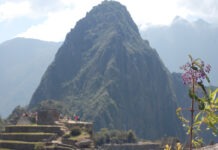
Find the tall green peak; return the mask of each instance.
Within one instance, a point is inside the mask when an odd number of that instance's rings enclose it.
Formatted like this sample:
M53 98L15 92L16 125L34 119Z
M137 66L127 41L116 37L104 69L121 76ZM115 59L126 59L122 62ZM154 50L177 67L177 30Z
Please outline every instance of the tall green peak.
M93 121L96 130L105 127L126 130L132 129L139 137L150 139L155 139L163 137L164 135L173 136L177 136L181 135L181 127L175 113L176 109L176 97L172 88L171 77L168 71L162 63L156 51L149 46L148 42L143 40L140 35L136 26L126 8L118 2L110 1L104 1L87 13L86 17L80 20L72 30L67 35L63 44L59 49L53 62L48 68L43 76L39 85L33 95L29 105L29 109L33 108L38 104L46 100L52 99L62 102L70 112L80 115L82 120Z
M138 34L139 34L138 28L132 19L130 15L125 6L121 5L119 2L111 1L103 1L102 3L97 6L93 7L93 9L89 12L86 15L86 17L77 22L77 23L74 29L77 30L81 31L82 30L86 31L90 29L94 29L96 28L101 29L101 30L106 28L107 27L114 28L121 31L122 30L132 30Z

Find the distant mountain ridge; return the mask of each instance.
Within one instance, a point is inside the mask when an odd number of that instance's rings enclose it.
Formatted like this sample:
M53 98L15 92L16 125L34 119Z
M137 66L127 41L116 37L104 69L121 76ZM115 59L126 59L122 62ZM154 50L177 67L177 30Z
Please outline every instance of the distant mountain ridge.
M39 103L48 99L54 99L64 103L72 113L79 114L82 119L94 121L95 128L99 129L103 127L114 128L126 130L133 129L139 137L147 139L159 139L165 135L172 136L183 136L181 125L175 114L177 106L177 99L172 87L171 75L165 67L159 57L156 51L150 47L148 41L143 40L140 36L138 29L127 10L124 6L117 2L111 1L105 1L93 8L84 18L77 22L76 26L67 35L63 44L59 49L52 64L48 68L41 80L40 84L34 93L28 108L33 109Z
M1 69L0 78L0 101L1 105L0 106L0 116L5 117L18 105L27 105L30 99L33 92L39 83L40 78L47 67L51 62L55 54L61 43L49 42L32 39L20 38L17 38L4 42L0 44L0 71Z
M196 58L198 57L202 59L207 63L211 64L212 70L209 76L211 77L211 84L218 87L218 80L217 76L218 72L217 60L218 50L218 24L211 24L201 19L191 22L187 20L177 16L169 26L152 26L141 32L142 38L149 40L151 47L155 47L157 49L158 53L167 67L171 72L180 72L182 71L178 68L187 62L188 58L188 54L190 54Z

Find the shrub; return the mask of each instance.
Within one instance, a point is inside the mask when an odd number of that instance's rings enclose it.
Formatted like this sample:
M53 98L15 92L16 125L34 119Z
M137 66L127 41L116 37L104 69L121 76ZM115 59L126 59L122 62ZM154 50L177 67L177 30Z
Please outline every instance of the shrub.
M71 135L69 134L67 134L62 137L66 138L70 138Z
M136 143L136 137L135 133L131 130L129 130L128 133L127 137L128 143Z
M71 130L71 135L73 136L77 136L81 134L81 130L80 127L73 127Z
M88 128L87 131L87 132L91 137L93 135L93 131L92 128Z
M39 144L35 144L34 149L35 150L45 150L45 146L44 143L37 143Z

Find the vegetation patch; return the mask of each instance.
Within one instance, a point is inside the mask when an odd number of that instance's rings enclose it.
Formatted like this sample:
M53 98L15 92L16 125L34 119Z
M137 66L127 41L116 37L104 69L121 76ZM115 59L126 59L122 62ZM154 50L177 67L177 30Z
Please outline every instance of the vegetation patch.
M73 127L71 130L71 136L79 136L81 134L81 130L80 127Z
M112 143L115 144L132 143L136 143L137 141L137 140L135 133L131 130L127 131L111 130L106 129L108 128L103 128L98 132L96 133L95 138L95 140L94 138L96 144L100 146L104 144L108 144Z
M45 148L45 144L43 143L37 143L36 145L35 143L34 150L44 150Z
M82 131L80 135L74 136L70 136L68 139L70 140L79 141L86 138L90 138L89 132L88 134L86 131Z
M88 132L86 128L74 127L71 129L71 133L69 134L64 136L64 138L69 139L67 140L79 141L86 138L90 138L91 134L90 136L89 130Z
M13 143L26 144L38 144L43 142L31 142L21 141L7 140L0 140L0 143Z

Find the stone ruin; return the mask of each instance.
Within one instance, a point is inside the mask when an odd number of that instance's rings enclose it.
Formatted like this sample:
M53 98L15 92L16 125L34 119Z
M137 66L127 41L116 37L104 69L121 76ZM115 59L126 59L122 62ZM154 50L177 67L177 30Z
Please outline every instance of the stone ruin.
M38 111L36 116L31 113L32 114L27 114L27 116L25 115L20 116L20 117L15 123L15 124L20 125L29 125L33 124L44 125L53 125L56 123L54 122L59 120L60 113L55 109L47 109L45 110L40 110Z
M57 122L59 119L60 113L55 110L57 109L47 109L45 110L40 110L38 113L38 117L37 124L42 125L54 125L56 120Z
M16 125L15 124L6 126L4 132L0 132L0 149L13 149L22 150L26 149L31 150L35 150L37 146L41 146L41 148L52 150L67 150L78 149L94 150L94 144L93 137L94 133L93 128L93 123L89 122L76 121L65 118L59 118L59 113L54 109L47 109L45 110L41 110L36 113L38 115L33 115L32 113L28 114L25 111L19 119ZM78 127L82 132L82 139L80 136L76 136L71 140L71 130ZM31 120L35 117L35 121Z

